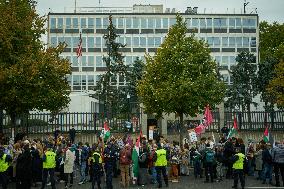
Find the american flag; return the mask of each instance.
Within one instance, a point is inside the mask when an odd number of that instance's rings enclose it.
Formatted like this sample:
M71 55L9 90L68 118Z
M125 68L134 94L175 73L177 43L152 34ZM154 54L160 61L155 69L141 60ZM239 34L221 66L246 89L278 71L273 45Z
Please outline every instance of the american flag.
M82 37L80 32L80 34L79 43L76 51L77 57L78 59L81 55L82 57Z

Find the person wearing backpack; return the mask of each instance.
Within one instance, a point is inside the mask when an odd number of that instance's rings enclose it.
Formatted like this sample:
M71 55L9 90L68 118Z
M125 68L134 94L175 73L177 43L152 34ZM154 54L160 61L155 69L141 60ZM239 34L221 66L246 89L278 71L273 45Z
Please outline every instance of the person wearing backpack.
M130 181L129 171L131 162L131 148L129 144L126 144L124 148L120 151L119 157L119 161L121 174L121 179L123 187L129 187Z
M97 146L92 147L94 148L94 153L93 151L91 160L92 170L92 174L93 172L92 179L92 189L94 189L97 182L97 185L98 189L101 189L101 184L102 168L102 157L99 150Z
M205 173L206 178L205 183L208 183L209 181L209 174L210 176L211 182L214 182L214 179L213 166L215 162L215 153L211 148L209 142L208 144L207 142L205 151L204 155L204 159Z

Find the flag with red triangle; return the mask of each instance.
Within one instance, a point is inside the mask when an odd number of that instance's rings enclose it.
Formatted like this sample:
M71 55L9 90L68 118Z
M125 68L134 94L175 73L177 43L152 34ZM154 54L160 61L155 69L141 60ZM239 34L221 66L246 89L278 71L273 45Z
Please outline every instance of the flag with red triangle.
M270 135L268 128L268 126L267 126L264 132L264 137L263 138L264 142L268 143L269 141L269 136L270 138L269 134Z
M230 130L228 134L227 139L229 139L230 138L238 132L237 120L235 114L234 115L234 121L233 126Z
M142 130L141 130L136 142L135 146L132 152L132 164L133 162L132 173L133 181L137 181L138 177L139 166L138 163L139 152L140 144L142 136Z

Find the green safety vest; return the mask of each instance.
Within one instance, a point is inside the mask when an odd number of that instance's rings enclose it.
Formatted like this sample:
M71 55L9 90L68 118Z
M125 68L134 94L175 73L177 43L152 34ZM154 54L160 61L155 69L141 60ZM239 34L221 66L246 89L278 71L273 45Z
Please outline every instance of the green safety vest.
M55 168L56 166L56 161L55 159L56 155L55 153L51 151L47 151L45 154L46 158L45 162L43 162L43 168L48 169Z
M239 154L235 154L240 158L233 164L233 169L235 169L242 170L243 168L244 163L244 159L245 155L241 153L237 153Z
M102 162L102 158L100 153L96 152L94 152L93 155L92 160L93 158L93 162L95 162L94 155L98 155L99 157L99 164L103 163Z
M1 173L6 171L9 167L9 163L4 160L6 160L6 156L8 155L4 154L2 158L0 160L0 171Z
M155 166L167 166L167 165L166 150L164 149L160 149L156 151L157 157L157 159L155 163Z

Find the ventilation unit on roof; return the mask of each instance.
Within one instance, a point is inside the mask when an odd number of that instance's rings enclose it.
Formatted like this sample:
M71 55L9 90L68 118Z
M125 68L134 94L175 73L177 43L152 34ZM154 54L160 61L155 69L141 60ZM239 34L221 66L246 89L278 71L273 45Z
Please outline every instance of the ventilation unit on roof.
M174 7L171 12L172 13L176 13L176 9Z
M166 8L165 13L170 13L170 8Z
M191 14L192 10L192 8L191 7L187 7L186 11L185 12L185 13L190 14Z

